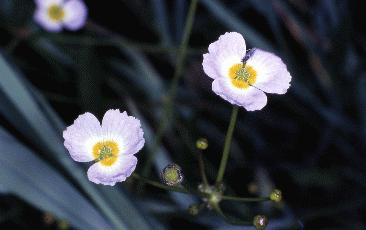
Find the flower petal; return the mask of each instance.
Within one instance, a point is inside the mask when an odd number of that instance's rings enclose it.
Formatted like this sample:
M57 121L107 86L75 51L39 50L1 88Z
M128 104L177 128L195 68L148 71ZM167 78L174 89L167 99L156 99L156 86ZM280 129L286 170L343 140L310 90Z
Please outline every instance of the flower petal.
M231 84L231 79L225 78L218 78L213 81L212 87L213 91L224 99L228 101L232 104L237 104L235 105L243 106L246 110L250 111L259 110L265 106L267 102L267 97L264 92L256 88L251 86L247 88L243 89L237 88Z
M244 57L246 53L246 46L245 41L242 35L236 32L230 32L223 35L215 42L210 44L208 49L209 53L203 55L203 68L206 74L210 77L214 79L220 77L224 77L228 75L228 71L231 66L236 63L240 63Z
M52 5L60 5L65 1L63 0L35 0L36 6L39 7L45 7L47 8Z
M123 155L133 154L137 153L144 145L145 141L143 137L143 131L139 120L131 116L128 116L126 112L121 113L118 109L114 110L108 110L103 117L102 126L103 140L111 140L117 142L120 152L119 154L125 154Z
M71 0L67 2L66 1L64 8L63 8L65 12L65 17L63 21L65 27L68 29L73 31L81 29L85 24L87 17L88 11L87 7L83 1L77 0Z
M35 21L39 23L44 29L50 32L58 32L62 31L63 27L62 26L62 22L60 21L55 21L50 18L49 17L47 8L41 7L40 7L35 10L34 17Z
M65 146L68 150L72 158L76 161L82 162L86 162L94 160L93 153L93 147L97 142L101 140L102 136L102 132L101 128L100 123L96 117L92 114L88 112L82 115L81 115L75 120L74 124L70 126L63 132L63 136L65 140L64 143Z
M291 76L281 58L272 53L256 48L255 49L252 54L250 58L247 60L246 64L252 66L257 72L257 81L252 85L268 93L284 94L290 86Z
M126 180L126 178L130 176L135 169L137 162L137 158L133 155L119 155L116 162L110 166L105 166L101 164L101 162L96 163L92 165L89 169L87 173L89 180L95 183L100 184L109 185L113 186L117 182L121 182Z

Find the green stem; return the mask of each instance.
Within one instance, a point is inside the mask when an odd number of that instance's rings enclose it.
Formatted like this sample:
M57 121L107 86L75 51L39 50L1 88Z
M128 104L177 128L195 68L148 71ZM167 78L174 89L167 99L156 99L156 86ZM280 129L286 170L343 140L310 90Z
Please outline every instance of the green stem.
M238 106L234 104L233 108L230 122L227 133L222 157L218 174L216 181L216 184L220 183L222 181L224 172L226 167L228 157L230 148L230 145L234 128L236 121L238 110Z
M207 186L208 186L208 183L207 178L205 172L204 165L202 157L202 153L200 149L199 151L199 157L198 155L199 161L200 169L203 182L204 185Z
M144 178L137 174L137 173L134 172L130 175L136 179L140 180L145 183L152 185L156 187L168 190L179 192L188 194L192 194L192 193L203 198L209 198L209 194L203 193L196 191L188 190L184 188L168 186L162 183L154 181Z
M236 197L226 196L222 196L223 201L224 200L228 200L242 202L256 202L269 201L270 199L269 197L253 198L246 198Z
M183 70L184 63L187 52L188 41L191 33L192 27L197 5L198 0L192 0L189 11L183 37L182 42L179 49L179 54L177 64L175 71L174 77L171 84L170 90L169 90L166 104L163 116L160 123L157 131L152 149L149 152L148 158L143 169L142 176L146 177L150 171L154 157L160 143L163 134L167 125L168 117L171 113L173 105L173 101L176 90L178 85L179 79Z
M152 181L142 177L136 173L135 172L130 175L136 179L140 180L145 183L164 189L173 191L189 194L191 193L187 190L183 188L178 187L174 187L168 186L162 183L154 181Z
M174 191L188 194L192 194L192 192L186 189L178 187L174 187L168 186L159 182L153 181L150 180L142 177L136 173L135 172L130 175L136 179L140 180L145 183L164 189ZM269 197L259 198L245 198L226 196L222 196L222 199L225 200L229 200L241 202L256 202L267 201L271 199ZM205 193L201 193L197 191L193 193L203 198L207 198L210 196L209 195Z
M212 205L215 210L219 215L222 218L229 223L233 225L238 225L249 226L253 226L253 222L251 221L241 221L233 220L228 217L223 213L218 204L213 204L215 205Z

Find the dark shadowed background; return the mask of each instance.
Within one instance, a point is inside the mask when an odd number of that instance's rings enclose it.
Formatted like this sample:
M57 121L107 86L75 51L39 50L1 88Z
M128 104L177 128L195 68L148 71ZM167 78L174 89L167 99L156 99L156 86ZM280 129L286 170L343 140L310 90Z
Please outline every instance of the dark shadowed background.
M173 108L148 178L158 181L161 169L173 162L179 164L190 183L195 186L201 182L195 141L202 136L208 139L209 147L203 151L206 173L210 182L214 183L220 162L231 113L232 105L211 91L212 80L202 70L202 54L208 52L208 45L226 32L235 31L243 35L248 48L257 47L274 53L282 58L292 76L291 86L285 95L268 95L268 104L261 111L247 112L242 106L239 110L224 180L227 186L225 194L242 197L265 197L275 187L283 192L283 203L247 203L221 202L222 210L233 219L252 220L255 215L264 214L269 218L267 229L365 229L366 191L366 85L365 58L366 44L363 6L355 1L330 0L314 1L259 0L235 1L199 0L183 70L174 99ZM86 172L91 163L74 162L63 145L62 131L82 113L91 112L100 119L108 109L119 109L142 120L146 142L145 147L136 155L139 161L135 172L141 174L147 163L147 157L153 147L154 137L161 121L169 90L177 65L179 49L191 0L177 0L85 1L89 11L88 20L84 28L76 32L66 31L54 35L44 30L32 19L35 6L32 0L0 0L0 229L64 229L63 224L68 223L69 229L176 229L181 226L203 229L255 229L251 227L232 226L224 221L213 211L203 210L196 216L189 215L186 210L191 203L200 204L200 198L163 190L149 185L137 192L137 181L132 178L113 187L94 184L87 179Z

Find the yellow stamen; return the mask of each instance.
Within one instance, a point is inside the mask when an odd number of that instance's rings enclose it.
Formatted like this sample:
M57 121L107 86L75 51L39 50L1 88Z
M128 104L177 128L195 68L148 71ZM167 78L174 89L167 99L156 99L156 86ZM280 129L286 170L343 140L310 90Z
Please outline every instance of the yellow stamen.
M96 160L96 162L100 162L102 165L106 166L110 166L114 164L116 162L119 152L118 144L116 142L110 141L105 141L101 142L97 142L93 147L93 156Z
M50 18L55 21L60 21L64 19L65 13L63 9L58 5L55 4L51 5L48 9L48 14L49 18Z
M231 79L232 84L236 87L240 89L245 89L247 88L254 83L255 83L257 76L257 71L251 66L246 64L243 69L243 63L235 63L229 70L229 76Z

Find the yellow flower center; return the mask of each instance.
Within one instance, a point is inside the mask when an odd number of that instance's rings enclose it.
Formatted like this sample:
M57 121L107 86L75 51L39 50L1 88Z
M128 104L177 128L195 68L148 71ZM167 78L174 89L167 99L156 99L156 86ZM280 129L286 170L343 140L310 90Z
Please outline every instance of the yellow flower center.
M102 142L97 142L93 147L93 157L95 157L95 162L99 162L99 160L101 164L105 166L109 166L113 165L116 161L117 160L117 156L119 153L119 149L117 143L112 141L104 141Z
M48 9L48 14L51 19L55 21L60 21L64 19L65 13L63 9L58 5L55 4L51 5Z
M257 76L257 71L251 66L246 64L243 68L243 63L235 63L229 70L229 76L231 79L232 84L236 87L240 89L245 89L247 88L254 83L255 83Z

